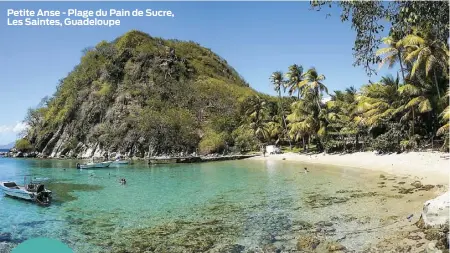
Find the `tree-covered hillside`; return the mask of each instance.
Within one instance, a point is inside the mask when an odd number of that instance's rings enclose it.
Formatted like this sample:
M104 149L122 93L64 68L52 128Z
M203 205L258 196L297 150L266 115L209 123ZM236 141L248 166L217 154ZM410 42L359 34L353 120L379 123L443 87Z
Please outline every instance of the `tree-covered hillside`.
M152 155L167 154L174 152L219 152L234 143L233 133L240 121L239 106L245 98L256 93L224 59L196 43L155 38L138 31L131 31L111 42L102 41L94 47L85 51L80 63L60 82L54 95L43 100L37 108L30 109L26 119L30 127L25 137L36 151L48 156L82 156L102 155L107 151L140 156L144 156L147 151Z

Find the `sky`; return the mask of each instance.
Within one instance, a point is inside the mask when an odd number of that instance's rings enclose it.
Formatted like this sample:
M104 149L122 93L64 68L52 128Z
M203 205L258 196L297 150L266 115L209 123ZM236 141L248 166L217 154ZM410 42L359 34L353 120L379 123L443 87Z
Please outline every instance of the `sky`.
M339 18L339 10L335 8L318 11L311 10L309 2L0 2L0 145L14 141L18 133L26 127L22 122L28 108L37 106L42 98L54 94L59 79L65 77L80 61L83 49L93 46L103 40L111 41L132 29L140 30L153 36L168 39L191 40L213 50L235 68L254 89L269 94L275 94L269 80L271 73L278 70L286 72L290 64L301 64L305 69L313 66L326 77L325 83L330 91L341 89L351 86L359 87L370 80L377 81L383 75L392 71L382 68L376 76L368 77L362 67L354 67L352 51L355 35L350 23L342 23ZM136 9L171 10L175 17L108 17L108 19L120 19L120 26L110 27L81 26L77 27L25 26L7 26L7 9L52 10L66 11L67 9L90 10L107 10L112 9Z

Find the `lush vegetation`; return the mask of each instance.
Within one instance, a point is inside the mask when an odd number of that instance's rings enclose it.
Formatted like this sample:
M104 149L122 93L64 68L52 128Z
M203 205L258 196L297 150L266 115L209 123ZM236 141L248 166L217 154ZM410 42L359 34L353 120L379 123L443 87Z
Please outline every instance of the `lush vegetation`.
M277 97L257 93L219 56L195 43L155 38L137 31L132 31L112 42L101 42L96 47L86 50L80 64L58 85L56 93L50 98L44 99L38 107L29 111L26 120L30 126L26 138L32 147L45 154L53 153L75 155L89 148L100 148L105 151L129 152L139 156L198 151L203 154L230 151L246 152L259 149L261 145L280 144L294 150L340 151L375 150L382 152L395 152L430 147L448 149L450 112L449 108L448 33L448 2L411 2L397 1L386 3L375 1L364 2L356 1L345 2L311 1L314 8L337 5L342 9L341 20L350 20L356 33L354 49L355 65L362 65L369 74L374 73L376 64L392 68L397 67L397 76L384 76L377 82L362 85L360 89L349 87L342 91L327 91L326 75L315 68L305 69L296 63L288 67L285 73L278 71L269 76ZM388 27L390 34L382 39L379 34ZM324 102L324 96L332 98Z
M130 152L135 155L142 156L147 152L151 155L198 151L202 153L221 152L226 148L234 145L234 141L242 142L245 133L234 132L240 119L239 114L240 104L248 96L256 94L228 63L210 50L195 43L155 38L138 31L131 31L112 42L102 42L93 48L86 49L79 65L65 78L61 80L53 97L43 99L39 107L29 110L25 121L30 125L26 138L38 151L48 155L52 153L73 156L83 152L88 148L110 151Z
M269 143L275 140L287 143L292 141L306 151L311 143L319 151L344 151L370 149L382 152L394 152L428 147L432 148L434 143L439 143L442 149L448 150L449 141L448 60L449 54L447 41L448 35L448 2L392 2L388 4L376 1L364 2L336 2L342 9L341 19L345 21L351 18L352 26L357 32L354 50L357 65L363 65L369 74L374 73L373 64L378 63L392 68L398 65L398 75L382 77L378 82L363 85L358 91L353 87L331 93L331 101L323 101L324 94L328 94L324 76L315 69L304 70L300 65L295 64L289 67L285 75L280 71L274 72L270 78L281 101L285 99L281 94L281 90L296 99L288 107L281 106L275 110L267 108L265 101L256 96L249 105L251 124L254 134L261 142ZM384 28L380 23L382 19L390 19L390 29L389 36L377 39L376 35ZM327 3L331 8L333 3L328 1L312 1L313 7L321 7Z

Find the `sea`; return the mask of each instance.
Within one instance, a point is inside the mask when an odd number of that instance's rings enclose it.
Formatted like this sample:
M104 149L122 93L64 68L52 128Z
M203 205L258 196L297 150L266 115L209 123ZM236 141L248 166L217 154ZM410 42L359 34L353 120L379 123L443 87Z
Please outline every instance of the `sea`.
M406 217L414 210L420 211L422 202L431 197L429 193L400 195L396 190L397 182L410 180L386 174L381 177L380 173L344 167L304 164L288 161L249 160L214 162L194 164L148 165L143 162L136 162L131 165L118 165L103 169L76 170L76 160L57 160L0 158L0 181L12 180L20 184L32 178L48 178L45 186L53 192L53 201L50 206L44 207L0 194L0 252L11 252L15 246L28 239L39 237L55 238L68 245L76 252L86 253L109 252L237 252L257 251L268 247L288 251L297 249L299 240L306 235L320 236L321 240L333 240L356 252L363 252L368 244L396 232L395 224L408 224ZM127 180L125 185L119 183L123 177ZM308 168L308 173L304 173L304 167Z

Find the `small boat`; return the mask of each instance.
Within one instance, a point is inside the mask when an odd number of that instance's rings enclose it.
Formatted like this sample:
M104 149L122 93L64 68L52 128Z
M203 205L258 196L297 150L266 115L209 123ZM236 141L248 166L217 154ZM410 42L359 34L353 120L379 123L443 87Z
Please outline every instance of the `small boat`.
M2 189L5 194L14 197L36 202L38 204L46 206L50 204L52 197L52 192L45 188L43 184L31 183L27 184L24 186L19 186L14 182L9 181L7 182L0 182L0 189Z
M127 160L122 160L118 159L113 162L115 164L127 164L131 163Z
M32 180L33 183L42 183L46 182L50 180L49 178L40 178L34 177Z
M105 162L95 163L93 162L85 164L81 164L77 163L77 169L97 168L106 168L110 166L112 162L113 161L109 161Z

